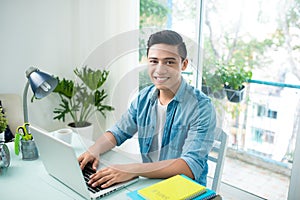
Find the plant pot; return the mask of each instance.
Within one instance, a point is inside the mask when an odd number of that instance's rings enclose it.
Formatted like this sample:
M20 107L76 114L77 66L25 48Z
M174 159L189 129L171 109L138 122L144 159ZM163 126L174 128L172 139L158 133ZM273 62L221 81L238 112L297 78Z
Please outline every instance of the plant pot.
M0 142L5 142L5 132L4 131L0 133Z
M74 123L69 123L68 126L70 128L73 130L73 133L78 135L82 143L85 147L89 147L92 143L93 145L93 135L94 127L92 123L87 123L90 125L83 127L74 127Z
M211 88L210 87L206 85L202 85L201 90L202 92L208 96L211 94Z
M225 86L226 96L227 94L227 99L231 102L238 103L242 101L243 99L245 88L245 86L243 85L240 90L235 90L228 86Z
M217 99L224 99L225 95L225 91L226 90L223 89L213 92L213 97Z
M218 99L223 99L225 97L225 93L223 88L219 90L215 91L212 90L210 86L204 85L202 85L201 89L203 93L210 97L212 97Z
M6 171L10 164L10 154L8 146L5 143L1 142L0 143L0 175L4 172Z

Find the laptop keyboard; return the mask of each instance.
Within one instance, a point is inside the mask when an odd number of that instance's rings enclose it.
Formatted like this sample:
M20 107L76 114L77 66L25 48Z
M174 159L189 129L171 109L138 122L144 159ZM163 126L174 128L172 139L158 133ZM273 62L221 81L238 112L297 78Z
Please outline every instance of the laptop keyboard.
M101 186L93 187L88 184L89 179L90 179L89 177L96 172L92 167L92 164L90 163L88 163L82 171L87 187L88 185L88 190L94 193L96 193L100 191L101 190L102 190Z

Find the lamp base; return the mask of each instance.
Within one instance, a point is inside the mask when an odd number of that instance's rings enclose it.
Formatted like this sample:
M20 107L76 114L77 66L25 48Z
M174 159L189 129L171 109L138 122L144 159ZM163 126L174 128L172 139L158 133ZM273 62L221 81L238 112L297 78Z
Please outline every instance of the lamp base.
M21 145L22 159L25 160L34 160L38 159L39 155L38 156L38 151L34 140L21 140Z

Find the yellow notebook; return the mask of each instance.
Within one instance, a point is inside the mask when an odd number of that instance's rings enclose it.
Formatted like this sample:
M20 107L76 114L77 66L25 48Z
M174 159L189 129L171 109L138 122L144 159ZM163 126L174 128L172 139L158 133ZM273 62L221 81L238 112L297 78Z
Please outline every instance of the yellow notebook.
M169 178L142 189L138 190L138 194L142 196L144 198L148 200L185 200L192 199L198 196L206 191L206 187L201 185L188 177L184 175L176 175L174 176Z

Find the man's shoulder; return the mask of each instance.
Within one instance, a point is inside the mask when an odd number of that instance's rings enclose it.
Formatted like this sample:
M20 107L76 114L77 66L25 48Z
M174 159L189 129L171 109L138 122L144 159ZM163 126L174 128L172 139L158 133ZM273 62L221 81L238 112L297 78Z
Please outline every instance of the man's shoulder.
M157 98L157 95L155 95L157 92L157 90L155 86L153 85L149 85L151 86L148 86L139 91L138 95L138 99L137 100L139 104L142 104L142 102L147 103L145 102L151 101L155 101L155 98Z
M150 96L148 95L152 96L155 91L155 89L156 89L154 85L150 85L145 87L139 91L139 96L141 97Z
M187 84L184 90L183 90L185 99L191 99L189 100L193 99L197 102L211 102L211 99L206 95L199 89L189 84Z

